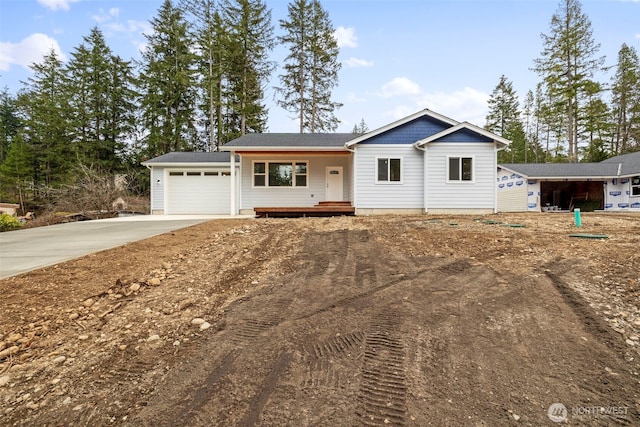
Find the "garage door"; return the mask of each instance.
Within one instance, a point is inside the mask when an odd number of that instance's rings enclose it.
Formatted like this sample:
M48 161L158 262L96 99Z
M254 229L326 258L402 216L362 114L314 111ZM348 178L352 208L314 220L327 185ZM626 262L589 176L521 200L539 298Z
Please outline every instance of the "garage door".
M182 171L170 171L168 178L166 210L167 214L230 214L230 173L223 171L184 170Z

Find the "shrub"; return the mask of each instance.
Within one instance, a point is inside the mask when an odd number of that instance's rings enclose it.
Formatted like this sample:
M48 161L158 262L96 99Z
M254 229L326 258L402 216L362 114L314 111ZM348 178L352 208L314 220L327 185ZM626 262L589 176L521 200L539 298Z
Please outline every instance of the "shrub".
M4 213L0 213L0 232L13 230L21 228L23 225L17 218L10 215Z

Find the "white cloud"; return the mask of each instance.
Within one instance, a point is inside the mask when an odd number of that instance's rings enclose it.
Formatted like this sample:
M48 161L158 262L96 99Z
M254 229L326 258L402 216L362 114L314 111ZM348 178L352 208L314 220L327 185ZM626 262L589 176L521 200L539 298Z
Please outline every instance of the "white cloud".
M477 90L466 86L464 89L448 93L443 92L427 93L421 95L417 105L421 109L427 108L459 121L466 121L480 126L484 126L488 105L489 94Z
M343 27L344 26L340 26L334 31L333 36L337 41L338 47L344 47L357 48L357 37L355 34L355 29L351 27L347 28Z
M43 6L54 11L60 9L66 11L70 9L70 4L81 0L38 0L38 3Z
M351 68L355 68L370 67L374 65L374 61L368 61L363 59L359 59L354 57L350 57L350 58L344 61L344 62L347 66Z
M35 33L17 43L0 42L0 70L8 71L12 65L19 65L27 69L31 64L41 62L44 56L48 54L53 49L56 53L59 59L66 62L66 57L62 52L58 43L56 40L44 34L39 33Z
M397 96L410 95L418 95L422 92L418 84L404 77L396 77L389 82L383 85L382 90L381 96L385 98L389 98Z
M140 53L147 49L147 40L144 36L153 34L153 29L150 23L146 21L127 20L126 23L116 22L105 22L102 26L105 30L105 35L119 35L123 36L131 42L137 48Z
M110 21L111 19L119 16L119 12L120 12L118 8L112 8L107 11L103 10L105 9L100 8L98 12L98 14L92 16L93 20L99 23L102 23Z

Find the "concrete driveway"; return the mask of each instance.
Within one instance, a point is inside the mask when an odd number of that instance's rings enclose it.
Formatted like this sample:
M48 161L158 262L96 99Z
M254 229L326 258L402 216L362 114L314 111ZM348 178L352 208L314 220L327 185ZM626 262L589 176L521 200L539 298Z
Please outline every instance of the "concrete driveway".
M0 233L0 279L9 277L43 267L78 258L87 254L119 246L214 219L237 218L228 216L192 216L180 215L172 216L150 215L77 222Z

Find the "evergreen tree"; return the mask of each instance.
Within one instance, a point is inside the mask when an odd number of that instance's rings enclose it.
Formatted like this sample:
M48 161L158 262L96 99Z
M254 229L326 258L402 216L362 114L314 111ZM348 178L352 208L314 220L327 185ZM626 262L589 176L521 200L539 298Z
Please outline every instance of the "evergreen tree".
M488 102L489 106L489 110L486 120L486 129L512 141L510 145L507 149L499 151L499 162L521 163L526 161L527 157L527 149L524 128L520 118L519 103L511 82L503 75L502 75Z
M577 161L578 136L578 113L580 109L579 96L585 89L585 84L602 65L605 59L601 57L595 57L601 45L595 43L592 36L591 22L583 12L579 0L560 0L560 4L556 13L552 16L549 34L542 34L543 49L539 58L535 60L534 70L542 77L552 102L558 106L563 106L564 128L560 140L566 137L569 161Z
M611 131L610 110L607 104L602 100L601 96L603 92L601 84L590 80L585 86L585 90L584 94L586 98L581 111L583 126L583 135L581 135L589 144L583 148L582 161L591 162L598 162L604 160L609 156L606 149L607 141L611 141Z
M612 107L615 118L615 132L613 140L612 154L622 154L640 148L640 62L637 51L634 47L623 44L618 54L616 72L612 80Z
M17 134L21 126L17 113L16 101L9 93L6 87L0 94L0 165L7 156L9 150L13 139Z
M25 211L25 192L31 186L33 174L34 157L30 146L23 140L21 135L17 135L13 140L6 157L0 165L0 194L2 194L10 200L15 200L19 201L22 210Z
M34 164L32 181L37 188L58 186L68 180L71 167L76 158L76 154L73 146L70 142L71 135L68 93L65 90L64 72L61 61L53 50L43 58L43 62L31 65L33 74L28 80L28 88L19 94L17 104L24 123L24 141L30 145L33 152Z
M151 158L168 152L190 150L198 146L195 115L196 101L196 83L194 71L196 57L191 48L189 26L180 9L175 7L170 0L165 0L159 11L158 16L151 20L153 32L147 36L148 45L142 56L142 70L139 79L141 98L142 118L146 133L145 137L147 156Z
M229 85L227 94L229 110L227 114L229 119L227 134L230 140L250 132L262 132L266 129L267 109L263 102L264 94L264 87L276 64L268 59L268 54L274 47L273 28L271 21L271 12L262 0L225 0L223 11L229 38L228 62L228 81Z
M318 0L293 0L288 7L288 20L281 20L280 24L285 33L277 39L290 49L284 65L284 74L279 76L282 87L275 88L282 98L277 103L286 110L297 114L301 134L306 130L312 133L334 131L340 122L335 116L335 112L342 104L331 101L332 89L338 84L338 75L341 65L337 59L339 52L337 42L333 36L334 29L327 13Z
M196 64L198 79L198 108L201 113L200 123L204 130L206 140L205 151L218 151L224 140L224 129L223 108L224 102L223 97L227 64L228 37L217 0L181 0L181 7L192 17L194 24L194 39L198 47Z
M119 168L121 161L118 155L123 149L133 125L134 94L131 89L133 78L130 66L112 53L107 46L99 29L94 27L81 45L75 49L67 67L68 89L74 132L74 141L81 161L111 171Z
M362 118L360 123L355 125L354 126L352 132L352 133L357 134L362 134L366 133L370 130L369 129L365 122L364 118Z

